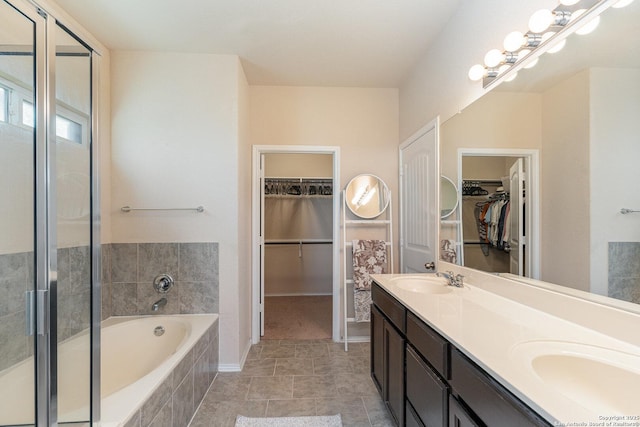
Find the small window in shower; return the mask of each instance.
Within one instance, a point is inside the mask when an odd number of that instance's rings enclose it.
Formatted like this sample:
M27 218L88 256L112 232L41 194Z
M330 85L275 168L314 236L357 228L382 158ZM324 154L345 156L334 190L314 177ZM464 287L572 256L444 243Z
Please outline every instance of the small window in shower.
M79 144L82 144L82 125L74 121L60 115L57 115L56 120L56 133L57 137Z
M22 103L22 125L30 127L34 127L35 122L34 117L34 110L33 103L23 100Z

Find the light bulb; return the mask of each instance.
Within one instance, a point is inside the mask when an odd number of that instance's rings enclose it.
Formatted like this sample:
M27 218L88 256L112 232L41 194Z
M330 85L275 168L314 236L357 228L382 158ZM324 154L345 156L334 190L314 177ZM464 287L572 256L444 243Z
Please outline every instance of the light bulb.
M506 36L504 40L503 45L506 51L513 52L517 51L523 46L524 42L524 36L521 32L517 31L513 31Z
M541 38L541 42L544 42L548 40L556 34L555 32L551 31L544 33Z
M469 71L468 74L469 79L473 81L477 81L481 80L484 76L486 72L485 67L479 64L475 64L477 65L472 66Z
M523 49L518 52L518 60L521 60L531 52L531 50L529 49Z
M504 60L504 56L502 52L500 50L496 49L491 49L485 56L484 61L486 66L490 68L493 68L500 64Z
M507 64L504 64L498 68L498 74L502 74L509 70L511 66Z
M571 6L579 2L581 0L560 0L560 3L563 5L567 6Z
M621 8L626 6L632 3L634 1L632 0L620 0L611 6L614 8Z
M580 35L585 35L590 33L596 29L600 21L600 16L596 16L584 25L577 30L575 32Z
M550 10L546 9L541 9L534 13L531 17L529 21L529 29L534 33L541 33L547 29L552 23L554 19L554 14Z
M562 40L546 51L549 53L556 53L563 49L566 44L566 39L562 39Z

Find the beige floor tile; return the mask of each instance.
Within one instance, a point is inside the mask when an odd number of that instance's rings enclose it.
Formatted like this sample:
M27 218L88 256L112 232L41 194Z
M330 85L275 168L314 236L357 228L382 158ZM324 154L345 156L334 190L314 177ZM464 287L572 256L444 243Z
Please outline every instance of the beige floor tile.
M245 400L248 392L251 379L251 377L242 376L237 373L218 373L209 390L203 400L219 401L236 400Z
M352 373L352 367L349 358L343 358L321 357L319 358L314 358L313 361L314 375L326 375L342 373Z
M247 399L285 399L293 397L293 376L267 376L263 377L255 376L251 378L249 390L247 395Z
M275 400L271 399L268 401L267 412L267 416L272 417L311 416L316 415L316 403L315 399L291 399Z
M348 357L348 363L350 367L350 372L358 374L366 374L366 375L370 374L371 369L370 364L370 359L367 357Z
M295 357L295 346L285 345L280 345L276 346L264 346L261 353L260 357L261 359L274 358L274 359L281 358L291 358Z
M254 401L231 401L227 402L219 401L213 401L203 402L190 424L189 427L234 427L236 418L239 415L250 417L262 417L266 415L267 400L256 400Z
M256 360L247 360L242 370L238 375L245 376L264 376L273 375L275 371L275 367L276 359L260 359Z
M313 375L314 371L313 360L311 359L288 358L286 359L276 359L275 375Z
M335 374L334 379L340 396L378 396L378 392L369 374Z
M362 398L369 417L370 422L372 427L395 427L395 423L382 400L379 396L370 396Z
M311 376L294 376L293 393L293 398L299 398L324 397L333 397L338 395L336 384L332 376L322 375L315 375Z
M300 344L295 346L296 350L295 357L300 358L308 358L325 357L329 355L328 348L328 344Z
M344 427L353 427L357 426L368 427L370 426L368 415L365 407L362 398L358 397L342 398L334 398L320 398L316 399L316 409L318 415L331 415L340 414L341 416Z

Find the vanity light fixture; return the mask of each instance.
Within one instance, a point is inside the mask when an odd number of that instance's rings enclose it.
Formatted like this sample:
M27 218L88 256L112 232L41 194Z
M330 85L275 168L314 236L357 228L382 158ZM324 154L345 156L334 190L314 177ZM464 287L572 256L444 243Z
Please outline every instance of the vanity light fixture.
M539 56L546 52L553 53L560 51L566 45L566 37L574 32L578 34L587 34L596 28L600 20L600 13L610 7L623 7L629 4L634 0L560 0L558 6L552 10L544 9L536 11L530 18L528 31L524 33L517 31L513 31L506 36L503 43L504 50L492 49L485 55L484 64L477 64L471 67L468 74L469 79L473 81L483 80L483 87L487 88L499 81L509 81L514 79L519 69L533 67L537 63Z

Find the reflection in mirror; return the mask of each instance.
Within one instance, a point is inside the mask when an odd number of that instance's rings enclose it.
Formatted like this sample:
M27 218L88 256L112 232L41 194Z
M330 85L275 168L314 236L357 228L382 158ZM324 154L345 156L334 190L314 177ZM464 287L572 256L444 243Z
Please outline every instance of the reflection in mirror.
M453 214L456 209L458 205L458 198L456 185L454 184L452 180L445 176L441 176L440 183L440 218L443 219L448 217Z
M366 174L355 176L347 185L345 191L346 204L352 213L357 216L364 219L369 219L376 218L388 208L390 197L388 188L382 179L374 175Z
M637 137L640 133L640 38L636 37L640 15L640 2L635 2L625 8L604 10L597 30L585 37L575 34L568 37L565 48L557 54L544 54L534 69L520 70L517 80L503 83L444 124L441 129L441 171L451 176L457 175L457 148L508 148L540 150L540 204L529 208L539 216L540 280L579 290L640 304L640 214L621 214L621 208L640 209L640 193L635 186L640 180L640 169L636 164L640 154ZM442 223L442 236L452 235L452 228ZM461 132L463 122L467 132Z

